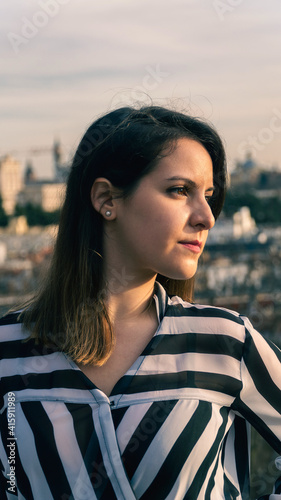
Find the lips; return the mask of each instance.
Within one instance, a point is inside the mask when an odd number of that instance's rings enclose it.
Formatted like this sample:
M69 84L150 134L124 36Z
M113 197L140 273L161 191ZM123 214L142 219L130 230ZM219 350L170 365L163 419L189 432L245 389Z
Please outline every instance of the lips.
M202 245L202 244L203 243L198 240L195 240L191 241L180 241L179 243L183 246L187 248L193 252L196 253L200 253Z

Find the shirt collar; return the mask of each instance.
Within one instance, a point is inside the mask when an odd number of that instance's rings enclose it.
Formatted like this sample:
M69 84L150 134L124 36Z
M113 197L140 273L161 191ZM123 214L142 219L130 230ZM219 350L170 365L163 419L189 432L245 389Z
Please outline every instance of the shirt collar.
M168 303L168 295L166 291L162 285L158 282L156 280L155 285L153 299L155 300L156 310L158 320L159 324L160 324L162 320L165 315Z

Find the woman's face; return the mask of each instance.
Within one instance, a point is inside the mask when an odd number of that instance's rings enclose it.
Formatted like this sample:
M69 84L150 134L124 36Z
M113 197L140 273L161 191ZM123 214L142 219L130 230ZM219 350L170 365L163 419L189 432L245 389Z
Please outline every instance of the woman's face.
M209 205L209 200L213 193L213 168L211 158L206 150L199 142L186 138L177 140L177 145L173 152L159 161L156 167L141 180L133 194L126 199L118 199L116 207L116 217L113 223L108 226L110 230L105 239L105 250L111 266L122 266L131 274L140 275L151 277L158 273L173 279L189 279L195 274L199 258L203 250L209 230L213 227L215 221Z

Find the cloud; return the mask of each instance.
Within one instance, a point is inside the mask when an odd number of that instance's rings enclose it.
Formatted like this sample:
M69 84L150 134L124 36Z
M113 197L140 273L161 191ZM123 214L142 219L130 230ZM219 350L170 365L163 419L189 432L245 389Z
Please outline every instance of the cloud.
M5 119L2 133L2 148L30 147L46 143L58 132L70 149L92 118L112 106L125 101L143 100L146 93L161 101L182 98L183 105L212 120L226 137L230 154L235 157L238 143L248 134L266 125L274 107L280 107L280 26L281 4L276 0L266 4L263 0L243 0L220 20L212 0L178 0L109 0L105 2L86 0L81 3L71 0L44 0L14 1L8 3L0 20L0 28L5 37L0 52L2 63L0 71L1 108ZM20 46L16 55L6 34L13 32L21 35L26 18L31 23L38 18L38 13L47 2L56 2L58 7L57 15L48 18L46 24L37 30L36 34ZM277 153L276 139L262 153L262 157L277 159L281 163L281 153ZM153 71L166 77L150 77Z

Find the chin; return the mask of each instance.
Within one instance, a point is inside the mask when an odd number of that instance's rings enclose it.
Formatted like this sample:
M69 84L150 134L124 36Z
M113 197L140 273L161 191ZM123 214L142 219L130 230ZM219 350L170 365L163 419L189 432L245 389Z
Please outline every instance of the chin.
M161 274L169 279L178 280L188 280L194 277L196 273L197 269L197 266L195 269L186 271L182 271L166 273L165 274L159 273Z
M185 280L190 279L194 277L197 271L197 265L192 265L194 266L189 266L187 270L186 268L181 270L180 269L179 277L178 277L174 279Z

